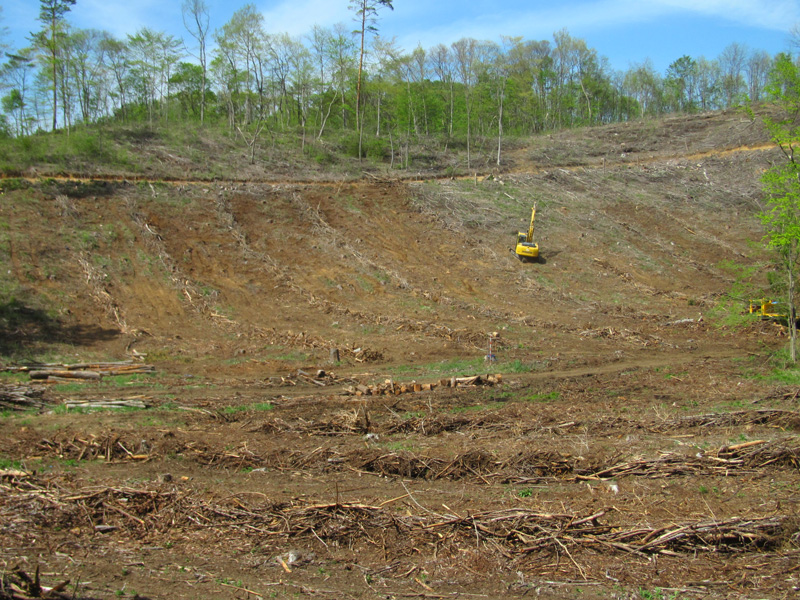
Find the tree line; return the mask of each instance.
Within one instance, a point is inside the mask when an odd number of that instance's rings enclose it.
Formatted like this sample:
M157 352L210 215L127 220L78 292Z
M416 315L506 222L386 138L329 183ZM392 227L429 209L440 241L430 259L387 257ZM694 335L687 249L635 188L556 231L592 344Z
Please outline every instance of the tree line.
M252 143L262 130L299 133L304 142L332 135L356 135L359 155L385 152L387 144L398 148L417 139L432 137L469 148L473 139L496 139L499 163L503 136L523 136L561 128L608 123L671 113L715 110L764 99L769 74L778 58L733 42L715 59L679 56L662 75L649 61L615 72L604 57L564 29L555 33L551 40L527 40L516 36L490 41L469 38L407 52L377 34L377 9L392 5L387 0L351 0L360 37L344 24L315 28L300 38L268 31L262 15L252 3L236 11L228 21L212 32L206 0L184 0L182 7L187 39L145 27L121 40L104 31L72 27L67 17L76 0L40 0L39 30L30 36L31 45L8 52L0 70L1 100L0 130L6 135L25 136L38 132L106 121L160 123L174 121L221 124Z

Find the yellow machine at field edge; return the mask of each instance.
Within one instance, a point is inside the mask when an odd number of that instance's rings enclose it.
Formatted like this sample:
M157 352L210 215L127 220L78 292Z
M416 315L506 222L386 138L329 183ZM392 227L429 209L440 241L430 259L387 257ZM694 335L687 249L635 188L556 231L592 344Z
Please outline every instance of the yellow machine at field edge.
M779 302L774 300L769 300L765 298L754 300L750 300L749 307L749 314L756 314L765 319L786 319L788 315L784 312L781 312L778 306Z

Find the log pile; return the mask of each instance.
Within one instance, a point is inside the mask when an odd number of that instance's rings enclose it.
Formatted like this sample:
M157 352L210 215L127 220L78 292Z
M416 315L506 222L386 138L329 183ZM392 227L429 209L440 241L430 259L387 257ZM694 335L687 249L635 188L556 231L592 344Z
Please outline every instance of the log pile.
M582 331L577 334L582 338L601 338L625 341L638 346L644 347L648 347L661 344L663 340L657 336L637 332L626 329L621 330L617 330L610 327L606 327L598 329L590 329Z
M437 388L472 388L480 386L491 386L502 383L502 374L490 375L478 375L459 377L443 378L436 382L420 383L414 381L407 383L397 383L392 379L387 379L381 384L373 384L369 385L361 384L349 387L345 391L347 395L364 396L397 395L415 392L431 391Z
M274 377L270 377L268 381L270 385L285 386L295 386L300 382L313 384L322 387L326 387L330 385L354 383L354 380L347 378L339 378L332 372L321 369L311 372L299 368L296 372L284 376Z
M151 458L151 449L149 444L145 439L138 442L131 440L124 440L118 435L108 435L103 437L89 436L84 439L73 435L65 438L45 439L41 440L37 447L37 452L46 455L54 455L64 459L85 460L103 460L107 462L127 460L146 460Z
M24 411L33 409L40 410L47 404L44 400L44 389L41 387L36 387L29 385L0 385L0 410Z
M154 373L156 368L152 365L143 364L130 361L121 361L117 362L107 362L64 364L60 363L30 364L7 369L11 372L27 372L32 380L43 381L96 381L106 376Z
M37 565L33 577L24 571L18 564L8 572L4 572L0 581L0 599L5 600L20 600L41 599L63 600L70 599L81 600L82 596L77 596L72 592L65 591L70 582L68 579L51 588L43 585L40 576L40 570Z

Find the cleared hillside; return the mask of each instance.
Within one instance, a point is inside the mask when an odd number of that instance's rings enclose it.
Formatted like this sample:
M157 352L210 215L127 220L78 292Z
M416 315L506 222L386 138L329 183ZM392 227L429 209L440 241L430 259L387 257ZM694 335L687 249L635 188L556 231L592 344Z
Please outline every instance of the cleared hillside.
M769 268L757 217L761 173L778 156L759 125L739 113L719 113L560 133L510 147L502 169L492 169L488 141L482 167L468 171L441 162L413 173L368 164L359 177L298 169L270 171L269 160L211 181L191 162L196 148L162 148L141 139L138 157L169 156L146 174L86 163L72 172L42 164L34 177L4 179L0 214L1 356L7 368L33 360L64 363L130 360L156 368L153 375L41 386L44 408L19 415L5 411L0 424L3 489L0 516L12 525L1 540L7 583L23 581L12 562L31 574L38 563L51 586L72 578L73 597L297 597L333 598L494 597L609 598L788 598L797 590L798 507L797 386L777 380L768 356L786 342L780 326L744 317L748 293L767 290ZM540 263L519 263L510 248L536 202ZM149 407L131 412L94 412L64 408L67 403L124 399ZM451 378L500 373L483 385ZM28 385L25 373L13 372L4 385ZM232 155L210 154L216 173ZM485 363L490 333L497 361Z
M49 326L62 329L62 339L101 354L131 349L199 360L242 355L266 361L277 347L299 349L320 361L331 348L367 348L381 354L387 364L412 364L440 358L482 356L487 332L501 331L505 359L531 361L556 352L586 360L606 352L607 339L591 332L630 330L640 341L664 337L663 342L645 344L656 353L671 347L664 322L701 317L730 287L738 265L751 266L764 257L751 243L762 236L753 215L759 193L758 176L769 160L770 150L747 150L764 139L758 126L736 114L677 119L688 133L680 143L648 141L671 124L631 124L553 137L550 146L515 150L510 173L406 182L291 183L36 181L7 180L2 209L6 296L58 317ZM542 248L543 264L521 264L509 252L516 230L525 229L533 202L538 204L537 237ZM590 144L606 163L581 168L546 163L542 158L588 152ZM726 152L699 157L715 139L737 143ZM6 349L36 333L22 328L6 337ZM707 136L695 133L705 123Z

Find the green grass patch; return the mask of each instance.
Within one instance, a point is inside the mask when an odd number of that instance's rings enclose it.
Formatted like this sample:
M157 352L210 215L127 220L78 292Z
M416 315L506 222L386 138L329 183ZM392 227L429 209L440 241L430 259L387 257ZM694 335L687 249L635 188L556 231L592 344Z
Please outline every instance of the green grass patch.
M401 441L391 441L383 443L382 446L388 450L396 452L399 451L403 451L414 452L415 448L414 444L406 440Z
M234 414L251 411L269 411L273 409L274 405L268 402L261 402L245 405L229 406L222 409L222 412L226 414Z
M61 383L53 385L50 389L56 393L63 394L70 394L78 392L84 390L86 386L91 385L87 383L70 382L68 383Z
M792 363L790 355L790 349L786 347L774 352L769 356L768 363L771 369L767 372L759 372L749 368L745 369L745 377L756 381L760 381L771 384L800 385L800 363Z
M459 358L421 365L397 365L388 369L389 373L396 377L417 377L469 376L482 373L525 373L539 370L546 364L538 361L523 361L518 359L506 361L487 363L483 357L475 357L473 358Z
M15 373L9 372L0 372L0 383L13 385L19 383L28 382L29 378L29 374L24 372L19 372Z
M47 164L71 165L76 167L82 164L108 164L116 167L129 164L129 157L126 151L118 146L112 135L102 130L96 129L73 128L69 133L61 132L11 138L5 138L0 141L0 171L20 171L34 165Z
M88 389L114 389L123 387L136 386L145 387L152 391L161 390L166 390L167 386L158 381L152 380L153 374L146 374L105 375L102 379L95 381L65 382L54 385L51 389L56 392L64 394L70 394L79 392Z
M560 399L560 392L556 391L550 391L552 392L534 394L527 396L523 398L525 401L546 403L552 401Z
M481 405L475 405L460 407L454 407L449 411L455 414L467 412L472 412L484 410L496 410L505 406L505 402L491 402Z
M12 459L5 457L0 457L0 470L8 470L12 469L19 470L23 470L23 467L21 461Z

